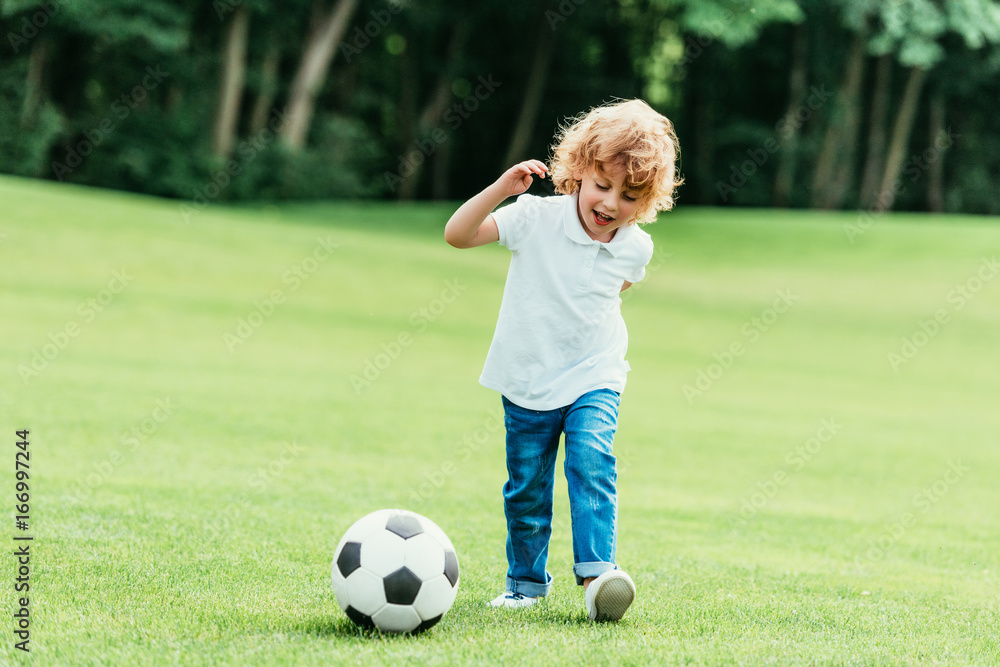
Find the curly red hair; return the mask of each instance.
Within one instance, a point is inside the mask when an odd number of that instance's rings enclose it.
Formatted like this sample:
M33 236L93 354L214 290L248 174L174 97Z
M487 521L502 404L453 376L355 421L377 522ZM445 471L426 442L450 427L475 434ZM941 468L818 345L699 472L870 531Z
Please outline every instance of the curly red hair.
M551 150L550 171L555 190L562 194L574 194L581 185L574 175L591 169L602 171L604 166L618 165L625 169L627 186L640 194L639 204L634 219L641 223L654 222L658 211L670 210L674 203L674 191L681 183L676 164L679 154L679 144L672 122L641 100L635 99L599 106L572 119L570 123L560 128Z

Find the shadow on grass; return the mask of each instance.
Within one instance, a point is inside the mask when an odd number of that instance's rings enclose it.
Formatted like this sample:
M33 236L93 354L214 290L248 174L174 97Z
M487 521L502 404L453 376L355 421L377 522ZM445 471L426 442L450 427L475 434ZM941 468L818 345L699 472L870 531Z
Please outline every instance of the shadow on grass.
M594 625L586 613L578 610L569 610L541 609L536 621L539 625L543 623L554 625L577 626Z
M434 635L437 628L431 628L426 633L410 634L399 634L383 632L377 629L362 628L343 616L337 617L317 616L312 618L302 619L286 628L289 633L300 634L320 638L354 639L367 642L374 641L406 641ZM484 621L490 620L508 627L512 624L521 626L546 627L569 626L581 628L591 626L613 627L618 624L594 624L583 610L553 609L545 607L531 610L519 610L514 618L506 617L496 614L494 619L475 618L475 615L468 617L458 614L450 618L452 624L461 627L470 623L482 625Z
M332 638L355 639L368 642L373 641L401 641L433 634L434 628L415 634L383 632L377 629L360 627L344 616L336 617L317 616L317 617L301 621L288 628L288 632L320 638Z

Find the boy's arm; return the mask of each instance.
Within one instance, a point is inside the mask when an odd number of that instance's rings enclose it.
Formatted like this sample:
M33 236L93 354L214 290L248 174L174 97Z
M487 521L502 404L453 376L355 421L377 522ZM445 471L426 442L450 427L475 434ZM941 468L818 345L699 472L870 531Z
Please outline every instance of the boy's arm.
M544 178L547 167L539 160L528 160L511 167L495 182L463 204L450 218L445 228L445 240L451 245L458 248L472 248L499 241L499 232L491 212L509 196L521 194L527 190L532 180L532 173Z
M630 282L626 280L626 281L623 282L623 285L620 290L620 293L623 292L633 285L631 284L634 284Z

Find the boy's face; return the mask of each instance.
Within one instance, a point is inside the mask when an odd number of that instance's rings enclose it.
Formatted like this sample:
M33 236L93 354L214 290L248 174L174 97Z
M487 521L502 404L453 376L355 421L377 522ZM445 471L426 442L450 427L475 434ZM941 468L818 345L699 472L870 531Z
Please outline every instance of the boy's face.
M621 165L606 165L600 169L593 167L584 172L574 173L574 179L580 181L578 205L578 216L586 232L592 239L603 242L610 241L618 228L628 224L636 212L640 198L640 193L628 187L625 181L626 173Z

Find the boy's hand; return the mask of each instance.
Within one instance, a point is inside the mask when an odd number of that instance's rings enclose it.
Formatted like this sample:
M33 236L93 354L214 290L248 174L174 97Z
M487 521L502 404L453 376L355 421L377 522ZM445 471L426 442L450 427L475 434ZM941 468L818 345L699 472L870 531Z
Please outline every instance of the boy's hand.
M499 231L491 212L506 198L523 193L528 189L532 181L533 174L543 178L548 169L545 164L538 160L528 160L515 165L504 172L498 180L481 192L464 203L451 217L445 227L444 233L446 242L457 248L470 248L496 242L499 238Z
M497 182L501 186L505 197L514 196L523 193L531 186L533 173L543 178L548 170L544 163L535 159L524 161L513 166L503 173Z

